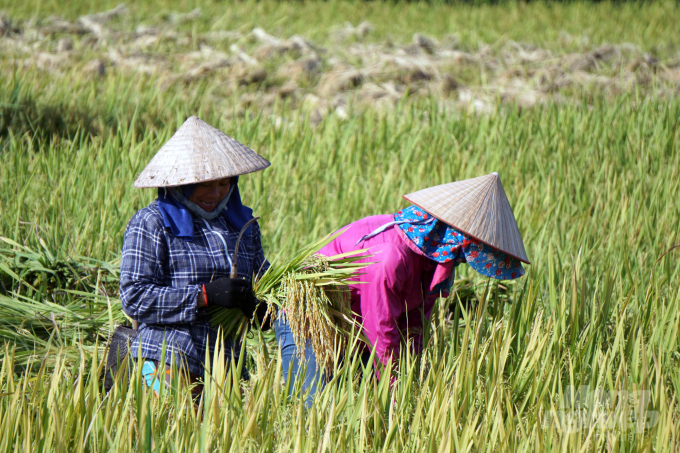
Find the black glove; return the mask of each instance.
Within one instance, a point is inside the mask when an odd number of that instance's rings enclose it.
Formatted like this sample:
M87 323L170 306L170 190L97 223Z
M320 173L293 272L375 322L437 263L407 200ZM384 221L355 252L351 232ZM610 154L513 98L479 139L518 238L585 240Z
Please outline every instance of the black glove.
M252 290L252 286L248 281L238 278L233 279L228 277L224 277L204 285L207 298L207 303L209 307L218 307L230 309L241 309L244 314L250 319L257 305L257 300L254 295Z

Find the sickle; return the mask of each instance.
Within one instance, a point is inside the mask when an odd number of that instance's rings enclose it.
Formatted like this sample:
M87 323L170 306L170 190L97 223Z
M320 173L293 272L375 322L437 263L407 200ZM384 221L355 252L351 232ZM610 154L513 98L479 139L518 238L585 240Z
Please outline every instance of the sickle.
M237 258L240 241L243 235L250 225L250 224L259 219L259 217L254 217L247 222L241 229L237 238L237 239L233 255L231 270L230 274L230 278L238 278L237 272L238 274Z

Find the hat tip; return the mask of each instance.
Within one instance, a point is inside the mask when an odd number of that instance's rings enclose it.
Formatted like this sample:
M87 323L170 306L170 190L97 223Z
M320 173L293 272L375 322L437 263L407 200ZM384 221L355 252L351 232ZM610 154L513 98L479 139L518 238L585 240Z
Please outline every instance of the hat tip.
M497 172L493 172L490 174L497 176L498 176L498 173Z

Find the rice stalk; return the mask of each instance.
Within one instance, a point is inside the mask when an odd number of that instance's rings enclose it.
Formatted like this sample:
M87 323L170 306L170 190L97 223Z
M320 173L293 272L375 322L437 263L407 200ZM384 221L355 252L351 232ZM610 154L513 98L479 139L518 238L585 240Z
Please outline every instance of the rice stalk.
M325 284L320 282L327 274L338 276L332 273L331 260L320 255L314 255L308 260L312 262L298 273L289 273L284 276L276 294L279 309L291 328L300 360L305 360L305 346L310 340L317 359L317 367L331 371L333 367L334 353L338 347L344 350L347 343L347 335L352 325L349 287L341 283Z

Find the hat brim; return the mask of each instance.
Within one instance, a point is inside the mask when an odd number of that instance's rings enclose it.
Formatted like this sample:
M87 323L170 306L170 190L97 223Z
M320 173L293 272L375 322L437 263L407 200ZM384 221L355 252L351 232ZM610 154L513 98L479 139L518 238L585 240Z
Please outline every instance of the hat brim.
M261 159L266 162L261 168L257 168L243 173L233 174L234 175L218 176L213 178L197 180L193 181L183 181L178 184L139 184L139 178L134 182L133 187L136 188L152 188L175 187L192 184L198 184L206 182L218 181L223 179L236 177L258 172L263 170L271 166L271 162L263 158Z
M498 250L522 262L527 264L531 264L529 261L509 252L491 244L485 241L457 226L435 215L424 207L410 200L404 194L402 197L412 204L422 209L430 215L435 218L465 234L469 237L486 245L493 248Z

